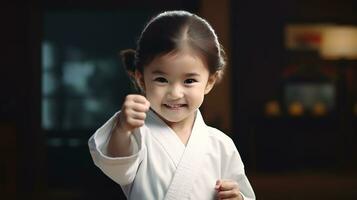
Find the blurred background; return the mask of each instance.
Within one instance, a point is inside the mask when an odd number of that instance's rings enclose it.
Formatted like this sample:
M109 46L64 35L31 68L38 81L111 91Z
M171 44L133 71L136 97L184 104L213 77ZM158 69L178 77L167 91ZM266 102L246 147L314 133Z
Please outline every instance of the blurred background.
M118 55L119 50L135 47L135 43L145 23L154 15L164 10L184 9L196 13L205 18L212 24L226 50L229 62L224 79L206 98L202 111L207 123L224 131L234 140L245 164L247 174L258 198L263 200L328 199L357 200L357 69L357 0L287 0L283 1L203 0L74 0L13 0L0 3L1 36L0 83L0 199L46 199L57 200L124 199L121 189L94 166L87 147L87 141L94 131L120 108L124 96L132 91Z

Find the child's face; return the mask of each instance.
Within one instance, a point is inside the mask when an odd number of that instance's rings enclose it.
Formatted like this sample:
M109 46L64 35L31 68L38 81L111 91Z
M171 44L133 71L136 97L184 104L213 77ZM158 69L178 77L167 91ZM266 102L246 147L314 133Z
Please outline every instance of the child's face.
M209 74L209 70L203 60L190 51L180 51L178 52L164 55L156 58L148 65L144 67L144 71L143 78L139 73L138 76L140 79L147 98L151 105L151 108L163 118L167 122L173 123L180 122L187 120L193 120L196 109L200 107L206 94L211 90L215 82L215 76Z

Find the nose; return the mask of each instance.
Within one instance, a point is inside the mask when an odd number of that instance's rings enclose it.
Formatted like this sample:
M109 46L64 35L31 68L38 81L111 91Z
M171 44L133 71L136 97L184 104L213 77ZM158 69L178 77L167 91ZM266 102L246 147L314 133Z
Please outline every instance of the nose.
M168 99L171 100L176 100L181 98L185 95L184 94L182 87L177 84L175 85L174 85L168 88L167 95Z

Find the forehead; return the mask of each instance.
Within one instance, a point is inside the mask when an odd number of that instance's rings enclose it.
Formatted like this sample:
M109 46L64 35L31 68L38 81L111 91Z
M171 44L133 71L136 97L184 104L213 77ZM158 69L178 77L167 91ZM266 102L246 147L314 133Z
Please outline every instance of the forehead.
M156 70L162 71L166 73L203 73L208 72L208 68L206 63L202 56L201 56L194 52L185 50L186 51L180 50L182 51L177 51L168 53L157 57L150 63L144 68L144 71L158 71Z

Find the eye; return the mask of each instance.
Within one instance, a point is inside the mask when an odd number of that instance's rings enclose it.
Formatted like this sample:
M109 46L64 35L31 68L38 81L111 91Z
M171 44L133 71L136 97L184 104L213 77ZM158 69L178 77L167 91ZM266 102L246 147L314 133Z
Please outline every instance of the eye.
M165 78L161 77L158 77L153 80L156 82L163 83L167 83L168 82Z
M195 79L187 79L183 82L186 84L192 84L196 82L199 82Z

